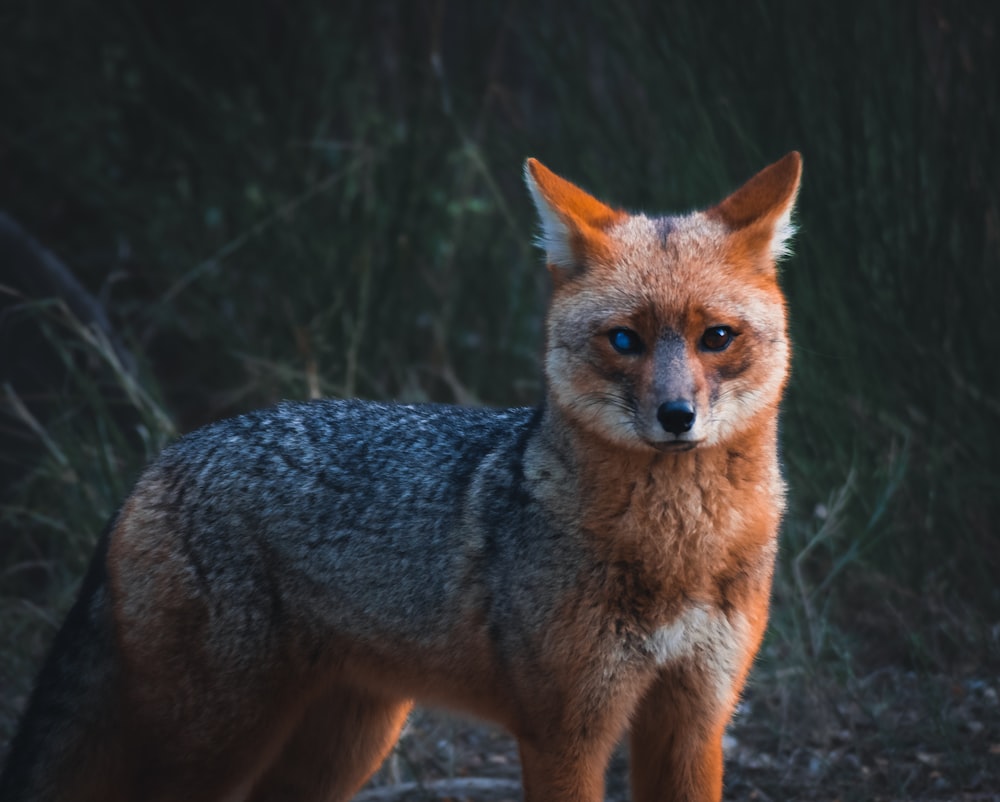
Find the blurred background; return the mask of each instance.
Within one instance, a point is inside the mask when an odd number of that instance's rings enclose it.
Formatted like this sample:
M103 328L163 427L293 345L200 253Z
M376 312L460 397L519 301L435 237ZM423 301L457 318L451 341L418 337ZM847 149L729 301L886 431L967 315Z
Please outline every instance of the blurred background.
M1000 154L1000 58L996 4L947 2L721 3L414 0L410 2L106 2L6 0L0 13L0 741L9 737L45 649L71 600L95 539L147 460L174 437L203 423L283 399L322 395L506 405L538 400L546 272L532 243L536 223L520 170L529 154L614 205L652 212L683 211L712 203L792 148L806 159L794 256L783 265L795 346L794 372L783 415L784 462L791 487L771 629L747 703L768 726L733 731L785 767L785 795L793 774L825 783L853 748L858 786L879 780L886 794L981 792L1000 774L1000 502ZM820 769L787 745L813 742ZM747 796L767 785L737 770ZM866 761L864 743L894 759ZM918 729L902 746L903 719Z

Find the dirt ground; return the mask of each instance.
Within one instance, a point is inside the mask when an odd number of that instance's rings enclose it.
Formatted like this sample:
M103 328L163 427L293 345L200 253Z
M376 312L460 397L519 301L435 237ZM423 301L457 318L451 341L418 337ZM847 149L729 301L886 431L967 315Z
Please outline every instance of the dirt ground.
M895 669L886 669L847 683L822 683L793 676L774 676L755 682L745 696L726 738L726 800L813 800L883 802L899 800L983 802L1000 798L1000 676L923 677ZM418 710L413 714L396 751L358 799L364 802L429 799L516 800L521 799L517 750L512 739L490 727L437 712ZM628 800L627 756L623 747L614 757L607 776L607 800Z
M945 675L924 675L890 666L856 678L804 676L799 669L768 674L756 671L726 737L725 800L844 802L1000 802L1000 676L991 665ZM522 799L517 745L510 737L491 726L437 711L415 710L392 756L357 798L358 802L412 802L419 800L499 802ZM607 799L612 802L629 800L627 750L619 748L607 773Z

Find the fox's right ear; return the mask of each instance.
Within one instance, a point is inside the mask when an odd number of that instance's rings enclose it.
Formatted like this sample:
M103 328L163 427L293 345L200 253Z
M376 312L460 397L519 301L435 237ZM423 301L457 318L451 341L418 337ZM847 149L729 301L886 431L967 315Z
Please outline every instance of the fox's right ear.
M525 180L539 214L542 230L537 242L545 251L549 268L571 268L580 266L588 256L599 257L608 252L608 242L604 230L627 216L624 212L612 209L573 184L558 176L532 157L525 161L524 174Z

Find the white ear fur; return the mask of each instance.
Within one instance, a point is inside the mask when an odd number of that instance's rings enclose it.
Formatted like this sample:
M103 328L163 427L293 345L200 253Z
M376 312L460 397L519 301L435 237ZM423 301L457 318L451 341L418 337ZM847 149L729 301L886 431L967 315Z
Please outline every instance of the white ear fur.
M770 244L770 252L772 257L776 262L788 257L792 254L792 239L798 229L792 218L795 200L794 195L787 207L775 222L774 228Z
M574 267L575 261L570 244L570 232L568 227L542 195L526 163L524 170L525 181L538 213L541 229L535 239L535 244L544 250L549 264L564 267Z

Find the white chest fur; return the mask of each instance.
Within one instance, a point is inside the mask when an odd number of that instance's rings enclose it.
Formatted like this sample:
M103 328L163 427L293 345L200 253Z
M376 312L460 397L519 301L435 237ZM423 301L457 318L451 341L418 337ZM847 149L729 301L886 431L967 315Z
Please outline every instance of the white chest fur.
M693 605L688 607L670 623L657 629L647 640L648 651L659 665L666 666L681 661L693 661L701 674L713 684L718 701L725 706L733 702L733 681L740 668L749 635L749 624L742 614L734 612L727 616L720 610L703 605Z

